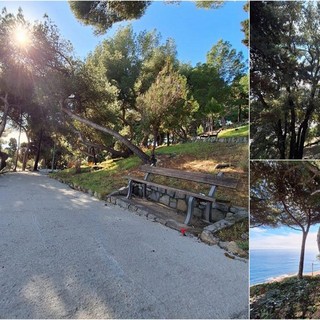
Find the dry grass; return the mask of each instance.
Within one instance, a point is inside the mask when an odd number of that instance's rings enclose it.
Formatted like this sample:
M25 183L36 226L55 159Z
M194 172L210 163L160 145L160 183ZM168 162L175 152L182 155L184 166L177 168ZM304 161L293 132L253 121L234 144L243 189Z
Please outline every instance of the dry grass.
M239 179L238 188L235 190L219 187L217 191L217 198L226 201L230 201L232 204L248 208L248 146L244 144L204 143L200 143L205 151L205 154L199 152L192 154L162 154L158 155L158 165L162 167L172 168L190 171L203 172L215 174L221 171L227 176ZM189 182L178 182L182 187L195 190L198 192L205 192L210 189L198 184L192 184ZM219 169L215 169L216 165L221 164L230 164L230 167ZM177 185L173 181L173 186Z

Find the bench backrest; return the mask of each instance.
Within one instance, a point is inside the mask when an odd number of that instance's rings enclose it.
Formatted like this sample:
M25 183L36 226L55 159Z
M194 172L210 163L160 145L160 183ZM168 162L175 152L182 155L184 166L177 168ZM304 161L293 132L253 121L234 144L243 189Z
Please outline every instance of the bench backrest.
M221 177L214 175L206 173L196 172L185 171L174 169L165 168L157 167L146 165L141 165L140 170L144 172L163 176L177 178L197 182L224 187L236 189L238 182L238 180L233 178L227 177Z

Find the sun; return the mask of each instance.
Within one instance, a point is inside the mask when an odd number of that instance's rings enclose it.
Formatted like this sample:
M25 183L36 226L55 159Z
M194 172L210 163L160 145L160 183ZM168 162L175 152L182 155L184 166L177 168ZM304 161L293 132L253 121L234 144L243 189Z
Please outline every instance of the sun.
M20 47L26 47L28 44L30 40L29 31L21 26L16 26L16 27L13 32L13 37L15 44L19 46Z

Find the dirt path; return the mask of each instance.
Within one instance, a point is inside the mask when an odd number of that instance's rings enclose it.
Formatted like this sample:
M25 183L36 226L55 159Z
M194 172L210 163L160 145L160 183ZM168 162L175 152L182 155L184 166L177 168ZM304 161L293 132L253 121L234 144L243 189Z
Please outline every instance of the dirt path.
M62 184L43 175L30 173L13 173L0 176L0 318L248 318L248 264L240 261L228 259L220 248L206 246L193 238L183 237L179 233L160 224L149 221L117 207L107 206L102 202L69 188Z

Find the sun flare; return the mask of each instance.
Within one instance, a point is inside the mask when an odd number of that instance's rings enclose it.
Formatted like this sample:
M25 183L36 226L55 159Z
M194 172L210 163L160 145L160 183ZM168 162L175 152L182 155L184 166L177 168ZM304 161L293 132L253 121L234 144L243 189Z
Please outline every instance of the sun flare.
M13 36L15 42L18 46L23 47L27 46L30 40L28 30L24 28L21 26L17 26L14 31Z

